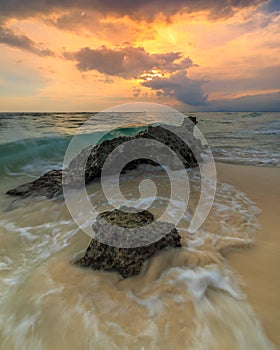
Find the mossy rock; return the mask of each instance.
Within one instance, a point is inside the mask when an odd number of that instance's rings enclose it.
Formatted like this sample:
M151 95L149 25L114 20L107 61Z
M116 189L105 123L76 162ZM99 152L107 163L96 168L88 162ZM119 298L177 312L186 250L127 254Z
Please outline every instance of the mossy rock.
M180 236L176 228L170 223L154 221L153 215L147 210L141 211L131 208L123 208L119 210L108 211L100 214L93 226L93 229L96 233L85 253L84 257L80 258L75 264L81 267L90 268L94 270L115 271L125 278L138 274L147 260L163 249L173 248L177 248L181 247ZM136 245L134 247L124 248L118 246L119 242L128 242L130 246ZM110 244L103 243L105 237ZM131 236L131 228L136 228Z
M120 209L116 209L112 211L107 211L100 214L99 217L105 219L109 223L121 227L127 228L131 228L142 227L152 223L154 220L153 214L146 210L140 211L133 208L121 207Z

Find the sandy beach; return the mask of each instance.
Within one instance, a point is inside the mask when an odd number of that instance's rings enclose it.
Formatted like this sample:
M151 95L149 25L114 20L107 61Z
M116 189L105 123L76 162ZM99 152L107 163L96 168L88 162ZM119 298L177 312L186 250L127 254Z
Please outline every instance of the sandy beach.
M259 216L260 228L257 233L255 244L252 248L236 250L227 256L227 259L232 268L238 273L245 284L245 291L248 296L248 302L252 305L268 336L274 343L280 347L280 321L279 317L280 303L280 278L279 274L280 258L279 206L280 192L280 169L278 168L247 166L217 163L217 173L220 180L231 184L248 195L256 204L260 208L262 212Z

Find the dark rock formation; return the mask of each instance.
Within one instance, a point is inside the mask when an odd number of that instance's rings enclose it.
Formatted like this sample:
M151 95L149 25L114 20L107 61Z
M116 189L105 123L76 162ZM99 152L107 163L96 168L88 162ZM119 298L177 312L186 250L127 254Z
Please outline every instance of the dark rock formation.
M96 234L86 251L85 256L76 261L75 264L81 267L90 268L94 270L115 271L119 272L124 278L130 277L139 273L145 261L161 250L172 247L175 248L181 247L180 236L174 225L167 223L154 221L152 214L146 210L140 211L130 208L120 208L120 210L116 210L105 212L99 215L92 228ZM129 241L130 248L126 248L118 247L119 243ZM131 235L129 228L136 228ZM111 243L110 245L101 242L105 240ZM120 230L115 230L117 226Z
M78 188L101 176L102 169L105 161L110 153L118 147L126 142L139 139L146 139L145 143L139 149L135 149L135 160L126 165L123 172L137 167L138 164L144 163L165 165L170 168L174 168L178 167L178 163L174 162L174 158L164 150L164 144L171 150L176 153L177 157L182 163L185 168L196 166L199 159L193 154L200 155L203 151L203 147L198 139L193 136L193 128L196 123L196 117L190 117L190 119L186 118L181 126L151 126L134 136L128 137L123 136L104 141L100 144L86 148L70 162L69 167L63 171L61 170L53 170L45 174L35 181L25 184L10 190L6 193L15 196L45 196L49 198L62 194L62 177L64 186ZM149 154L153 155L157 154L161 156L158 162L153 160L149 159ZM143 149L148 156L143 158ZM153 141L159 141L156 147ZM136 156L139 151L139 157Z
M24 184L8 191L7 194L15 196L20 196L24 197L33 195L40 196L45 196L49 198L62 193L62 171L58 170L51 170L36 180L32 182Z

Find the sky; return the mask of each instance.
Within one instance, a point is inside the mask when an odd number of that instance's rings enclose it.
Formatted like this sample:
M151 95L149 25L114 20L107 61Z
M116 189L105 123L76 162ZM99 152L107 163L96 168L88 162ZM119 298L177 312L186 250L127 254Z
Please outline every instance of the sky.
M119 0L0 0L0 111L100 111L120 104L134 102L152 102L167 105L182 111L280 111L280 0Z

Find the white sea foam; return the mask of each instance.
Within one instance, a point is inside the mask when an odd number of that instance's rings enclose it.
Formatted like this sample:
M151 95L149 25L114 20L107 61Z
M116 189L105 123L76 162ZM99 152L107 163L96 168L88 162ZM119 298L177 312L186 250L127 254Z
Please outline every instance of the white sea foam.
M206 292L208 288L213 288L221 290L226 292L234 298L239 299L245 298L244 297L234 284L230 276L226 270L220 266L214 265L210 265L204 268L200 267L197 267L193 269L183 269L179 267L174 268L170 270L171 273L176 272L176 278L169 283L181 283L185 284L194 298L199 301L204 297Z
M159 298L159 297L155 295L148 298L142 299L135 296L131 290L128 290L127 293L127 297L134 301L138 304L145 307L147 309L148 315L149 317L153 317L159 314L164 310L164 306L162 302Z

